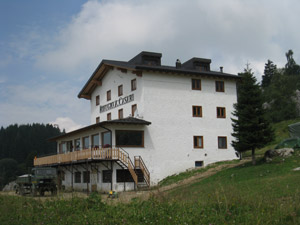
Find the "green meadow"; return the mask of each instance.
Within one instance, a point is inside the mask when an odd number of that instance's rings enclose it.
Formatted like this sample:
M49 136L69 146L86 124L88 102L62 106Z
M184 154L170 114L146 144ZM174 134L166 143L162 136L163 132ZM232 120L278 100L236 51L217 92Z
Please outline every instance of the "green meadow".
M300 171L293 171L294 168L300 167L300 150L295 151L294 155L285 159L275 158L271 163L265 163L261 156L264 150L258 150L258 164L254 166L249 162L230 168L225 169L215 174L169 190L155 194L150 199L143 201L136 198L129 203L121 203L117 201L112 204L102 200L99 194L93 193L87 198L55 199L37 200L27 197L0 195L0 224L103 224L222 224L300 224ZM202 169L190 171L167 178L159 184L165 186L206 171L207 167ZM287 126L282 124L276 128L277 142L285 138L287 130L282 131ZM239 161L232 161L231 165ZM272 143L266 149L276 143Z

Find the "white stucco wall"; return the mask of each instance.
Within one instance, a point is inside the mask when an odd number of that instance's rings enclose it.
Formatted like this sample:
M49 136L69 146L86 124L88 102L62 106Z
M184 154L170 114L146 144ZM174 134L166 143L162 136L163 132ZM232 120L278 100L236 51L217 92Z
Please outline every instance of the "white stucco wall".
M233 110L233 104L237 101L236 90L236 81L232 79L216 79L218 80L223 80L225 84L225 92L215 92L215 79L206 77L201 77L201 91L191 89L191 78L200 78L186 75L166 74L143 72L142 78L130 72L124 73L116 69L112 69L106 74L102 81L102 86L98 86L92 94L91 103L91 124L95 123L96 117L100 116L100 122L107 120L107 113L112 112L112 120L118 119L118 110L123 107L124 117L131 115L131 106L137 103L139 118L150 121L152 125L146 126L129 125L106 126L113 131L112 141L112 145L115 145L115 130L119 129L128 130L144 130L144 148L124 148L129 154L133 162L134 156L142 156L143 159L151 174L151 183L155 185L159 181L167 176L195 167L195 161L203 161L205 165L219 161L235 159L236 157L234 149L231 146L232 137L231 114ZM100 106L104 105L118 99L118 85L123 85L123 97L134 94L134 101L118 107L100 114ZM101 132L106 130L98 128L91 131L86 131L61 140L66 141L98 133L101 140ZM193 136L203 136L204 145L203 149L195 149L193 145ZM227 149L218 149L218 136L227 136ZM192 117L192 105L202 106L202 117ZM226 107L226 118L217 118L216 111L216 107ZM114 178L114 190L120 191L124 189L124 184L117 184ZM131 79L137 79L137 90L131 91ZM105 190L110 190L110 184L99 184L98 188ZM106 101L106 92L111 89L111 101ZM81 189L86 189L86 184L76 184L76 188ZM96 95L100 95L100 105L96 106ZM134 187L132 183L125 185L126 190ZM65 185L70 186L68 175L66 175ZM99 166L101 172L103 168Z
M118 110L123 108L123 116L128 117L131 113L131 106L137 103L138 112L140 115L143 110L143 89L142 91L143 83L143 79L130 72L124 73L117 69L113 69L108 72L105 76L102 81L102 86L98 86L94 91L91 96L90 104L91 108L91 124L96 124L96 117L100 117L100 122L107 120L107 113L111 112L111 120L118 119ZM123 95L120 97L125 97L131 94L134 94L134 101L128 103L118 107L106 112L100 113L100 106L105 105L119 99L118 94L118 86L123 84ZM136 79L137 89L131 92L131 80ZM111 90L111 100L107 102L107 91ZM100 105L96 106L96 97L98 94L100 97Z

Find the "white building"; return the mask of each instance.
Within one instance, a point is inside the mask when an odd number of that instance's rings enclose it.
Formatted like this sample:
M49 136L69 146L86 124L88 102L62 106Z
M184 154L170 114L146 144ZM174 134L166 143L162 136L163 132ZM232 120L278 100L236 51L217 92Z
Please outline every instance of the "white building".
M37 158L34 162L36 166L51 166L58 167L62 179L62 183L67 189L110 190L120 191L133 189L137 186L144 185L154 185L167 176L192 168L204 166L214 162L235 159L236 155L230 144L232 140L232 129L230 116L233 110L233 104L237 102L236 86L239 76L220 72L210 71L211 59L193 58L182 64L177 60L175 67L161 65L161 53L142 52L127 62L123 61L103 60L97 68L77 96L89 100L91 107L91 125L51 139L57 142L57 155Z

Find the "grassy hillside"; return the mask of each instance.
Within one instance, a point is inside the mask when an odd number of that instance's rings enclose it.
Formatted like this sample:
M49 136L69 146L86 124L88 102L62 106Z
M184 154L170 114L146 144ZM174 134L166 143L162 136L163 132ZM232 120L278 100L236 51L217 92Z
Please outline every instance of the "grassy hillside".
M300 224L300 171L293 171L294 168L300 167L300 149L293 156L285 159L278 158L267 164L260 160L256 166L246 163L240 166L223 170L209 177L195 181L191 184L181 186L166 192L160 192L147 201L134 200L128 204L119 203L109 204L102 202L99 195L93 194L87 199L74 198L69 200L56 199L52 200L40 201L25 197L0 195L0 224L208 224ZM289 136L285 130L286 124L291 122L279 123L276 131L278 140ZM204 171L208 168L202 170L189 172L176 177L169 178L169 184Z
M266 151L273 148L279 143L283 140L290 137L289 135L288 126L289 125L295 123L300 122L300 121L299 117L298 119L288 120L273 124L273 128L275 133L275 139L269 144L263 148L258 150L256 150L256 155L259 156L263 156L265 152ZM246 157L251 155L251 152L249 151L245 153L242 155Z
M248 163L238 167L227 169L207 178L179 188L153 196L150 200L144 201L135 200L128 204L117 203L112 205L101 202L101 197L95 193L86 199L74 198L70 200L53 200L39 201L29 198L0 195L0 224L273 224L300 224L300 171L293 171L292 169L300 166L300 151L293 156L284 160L278 159L268 164L260 162L255 167Z

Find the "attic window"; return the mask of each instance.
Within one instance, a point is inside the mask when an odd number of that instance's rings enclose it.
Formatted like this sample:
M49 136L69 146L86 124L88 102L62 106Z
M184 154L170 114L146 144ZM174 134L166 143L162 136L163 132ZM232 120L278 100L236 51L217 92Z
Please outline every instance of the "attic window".
M196 70L205 71L209 71L209 69L208 65L201 63L196 61L195 63L194 61L194 67Z
M143 64L147 65L152 66L160 65L160 60L156 58L152 57L143 57Z

